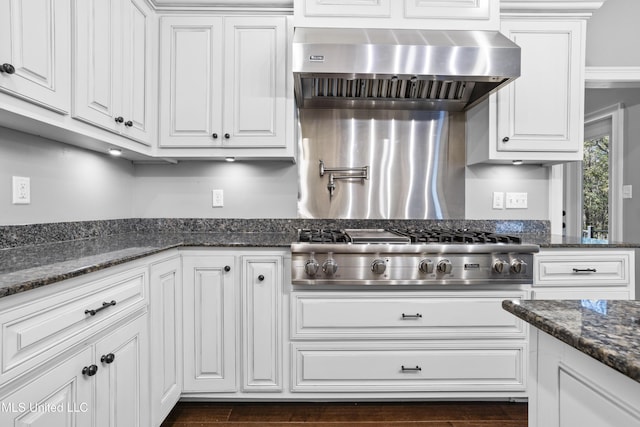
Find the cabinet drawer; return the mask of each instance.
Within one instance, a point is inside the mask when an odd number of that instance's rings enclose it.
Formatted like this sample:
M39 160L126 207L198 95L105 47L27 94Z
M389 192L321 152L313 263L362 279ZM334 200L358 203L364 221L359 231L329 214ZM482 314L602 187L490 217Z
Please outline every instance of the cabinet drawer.
M553 286L557 285L568 286L611 286L628 285L630 281L630 269L633 264L633 254L627 251L610 253L603 251L598 252L592 251L583 252L539 254L534 258L534 286Z
M291 339L416 339L433 338L450 339L473 338L523 338L527 334L523 321L502 310L501 303L503 299L525 299L528 293L523 290L507 291L467 291L416 293L377 293L364 292L346 293L293 293L291 299Z
M410 391L422 392L475 391L522 391L526 388L524 358L526 351L526 343L484 342L439 342L391 345L362 343L349 345L298 343L292 346L294 366L292 388L293 392Z
M0 313L0 323L3 342L1 372L2 378L10 371L23 364L32 365L84 339L97 328L118 319L147 304L147 269L141 267L69 288L65 291L41 298L37 298L12 309ZM91 314L90 310L95 310L95 314Z

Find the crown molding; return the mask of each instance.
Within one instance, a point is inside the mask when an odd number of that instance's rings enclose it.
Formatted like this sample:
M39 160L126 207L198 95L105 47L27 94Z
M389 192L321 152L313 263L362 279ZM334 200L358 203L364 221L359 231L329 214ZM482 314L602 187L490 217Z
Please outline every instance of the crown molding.
M568 14L584 16L589 16L603 5L606 0L502 0L500 3L500 11L504 14L515 13L519 14L532 13L557 14Z
M587 66L585 69L585 88L593 89L600 88L636 88L640 87L640 66Z

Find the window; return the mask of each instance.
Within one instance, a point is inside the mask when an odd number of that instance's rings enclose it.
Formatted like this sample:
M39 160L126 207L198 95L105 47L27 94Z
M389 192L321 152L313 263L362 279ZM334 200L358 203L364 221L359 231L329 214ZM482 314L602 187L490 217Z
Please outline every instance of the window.
M623 112L621 103L592 114L585 118L585 133L582 162L569 163L565 169L565 196L564 203L566 234L574 236L582 236L582 242L606 242L610 240L621 240L622 216L622 197L621 193L622 171L622 129Z

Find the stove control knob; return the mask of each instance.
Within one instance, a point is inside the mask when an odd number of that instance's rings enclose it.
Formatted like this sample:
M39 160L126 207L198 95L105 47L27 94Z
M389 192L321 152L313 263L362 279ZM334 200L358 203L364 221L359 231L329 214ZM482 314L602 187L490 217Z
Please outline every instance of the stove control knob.
M371 269L374 274L382 274L385 272L386 268L386 264L384 260L382 259L375 259L372 263L371 265Z
M447 259L443 259L438 262L436 269L437 268L437 273L442 273L447 274L451 273L452 269L452 267L451 262Z
M332 275L336 273L338 266L336 262L332 259L327 259L322 265L322 269L324 273L328 275Z
M493 269L496 273L500 274L504 274L508 273L509 269L509 264L506 260L496 259L493 265Z
M419 269L421 272L429 274L429 273L433 273L434 269L434 265L432 261L429 259L424 259L420 261L419 265Z
M527 269L527 263L524 261L520 259L513 259L511 263L511 271L514 273L518 274L522 274L526 273Z
M318 262L314 259L309 259L305 264L304 269L307 275L310 276L315 276L319 268L319 266Z

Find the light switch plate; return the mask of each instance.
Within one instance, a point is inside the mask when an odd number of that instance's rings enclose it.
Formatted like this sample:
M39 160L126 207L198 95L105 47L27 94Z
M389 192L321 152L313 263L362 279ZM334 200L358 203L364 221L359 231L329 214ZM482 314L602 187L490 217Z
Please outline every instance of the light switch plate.
M213 189L212 192L212 207L223 207L224 205L224 193L222 189Z
M493 209L504 209L504 193L502 192L493 192L493 203L492 205Z
M623 185L622 190L622 195L623 199L631 199L632 197L632 185Z
M528 195L529 194L525 192L513 193L508 192L506 195L506 209L526 209L528 204L527 199Z
M30 204L30 178L26 177L12 176L12 204Z

